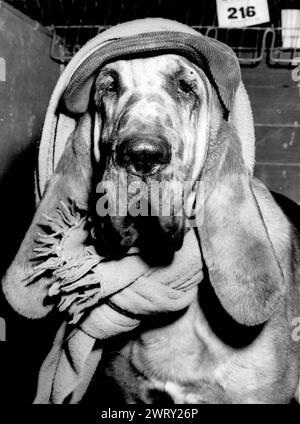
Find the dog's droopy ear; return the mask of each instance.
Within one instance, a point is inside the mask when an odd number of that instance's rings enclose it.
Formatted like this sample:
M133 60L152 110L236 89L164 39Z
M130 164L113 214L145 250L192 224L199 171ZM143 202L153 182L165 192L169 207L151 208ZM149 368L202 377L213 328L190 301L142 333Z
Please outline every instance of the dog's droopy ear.
M64 243L68 243L68 248L72 254L71 245L73 249L86 235L86 230L83 224L79 226L81 222L81 214L87 210L88 194L87 178L89 178L90 156L89 147L80 135L84 124L87 131L91 119L84 119L85 122L80 122L73 136L69 141L54 173L38 206L36 213L16 256L2 281L3 292L11 306L20 314L31 319L40 318L46 316L54 306L54 300L48 297L48 291L52 283L51 271L59 267L60 261L64 259L61 254L61 248ZM71 231L75 227L74 236L70 239Z
M251 181L247 173L242 159L240 141L235 133L228 124L224 123L218 135L218 141L210 144L214 146L208 154L207 165L203 172L202 181L204 188L204 199L197 198L197 207L202 203L202 210L197 219L197 226L204 258L207 266L211 283L223 307L238 323L250 326L265 322L272 314L276 308L284 292L284 277L269 236L267 228L253 190ZM218 160L212 159L218 156Z

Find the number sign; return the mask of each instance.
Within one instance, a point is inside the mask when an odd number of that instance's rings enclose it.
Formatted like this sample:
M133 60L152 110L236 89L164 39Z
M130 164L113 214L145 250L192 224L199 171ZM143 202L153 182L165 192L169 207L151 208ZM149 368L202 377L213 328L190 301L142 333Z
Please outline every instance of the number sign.
M270 19L269 14L268 4L267 0L217 0L217 6L218 22L220 27L230 28L231 27L243 27L257 25L264 23L269 22Z

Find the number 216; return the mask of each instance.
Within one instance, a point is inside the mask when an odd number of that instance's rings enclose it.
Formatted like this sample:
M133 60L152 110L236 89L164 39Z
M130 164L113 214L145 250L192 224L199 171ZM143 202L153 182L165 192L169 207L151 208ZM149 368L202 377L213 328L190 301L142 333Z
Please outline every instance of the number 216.
M228 17L230 19L238 19L238 12L240 12L242 18L250 17L254 17L256 14L255 8L254 6L250 6L248 7L242 7L238 9L233 7L227 9L229 14Z

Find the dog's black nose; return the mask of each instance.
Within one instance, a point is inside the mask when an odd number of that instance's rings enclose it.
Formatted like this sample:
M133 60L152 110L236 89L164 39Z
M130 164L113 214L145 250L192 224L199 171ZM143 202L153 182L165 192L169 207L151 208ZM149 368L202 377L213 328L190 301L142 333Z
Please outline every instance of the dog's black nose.
M131 138L123 140L118 146L116 150L116 160L119 165L126 168L130 173L141 175L153 175L160 171L161 168L169 163L171 159L171 153L169 144L164 138L158 138L144 137L142 138Z

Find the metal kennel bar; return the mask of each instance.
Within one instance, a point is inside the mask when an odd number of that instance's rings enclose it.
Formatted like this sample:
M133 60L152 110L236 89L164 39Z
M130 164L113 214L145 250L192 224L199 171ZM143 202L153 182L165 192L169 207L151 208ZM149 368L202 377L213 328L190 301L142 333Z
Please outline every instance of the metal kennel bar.
M205 35L219 40L231 46L235 52L241 65L248 66L258 65L266 56L269 64L273 65L277 64L291 66L296 65L300 60L300 48L283 48L278 41L282 28L265 27L235 28L226 29L215 26L191 26L196 30ZM51 56L55 61L66 64L87 40L111 27L107 25L99 25L95 26L83 25L81 26L73 25L71 26L57 26L52 28L53 36L51 51ZM78 42L72 43L70 40L76 38ZM73 37L76 30L78 33L77 37ZM64 31L64 36L60 35Z
M292 66L298 63L298 58L300 54L300 21L298 27L290 28L284 26L292 20L283 21L282 10L300 9L299 1L289 0L269 0L270 22L257 27L235 28L219 28L216 10L216 2L212 0L188 0L181 2L170 0L6 0L11 4L52 31L53 37L51 52L52 58L60 63L67 63L83 44L89 39L108 28L120 22L149 16L153 17L158 16L177 20L187 24L205 35L216 38L230 45L234 49L242 66L254 66L260 63L265 58L270 65ZM293 31L293 46L287 47L283 39L287 31Z

